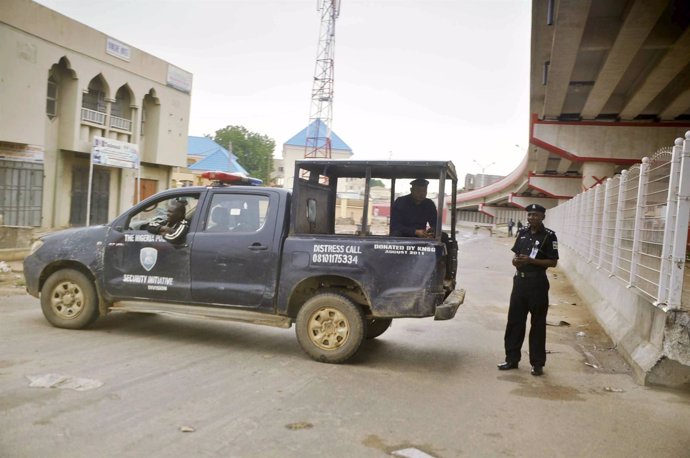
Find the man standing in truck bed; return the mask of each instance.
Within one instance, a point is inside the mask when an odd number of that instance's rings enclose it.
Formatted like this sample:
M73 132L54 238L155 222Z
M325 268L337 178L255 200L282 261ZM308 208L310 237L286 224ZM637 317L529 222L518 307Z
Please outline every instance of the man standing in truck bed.
M412 181L410 194L398 198L394 202L391 213L391 236L416 237L420 237L425 238L434 237L435 228L437 219L437 210L434 202L426 197L427 193L428 181L420 178Z

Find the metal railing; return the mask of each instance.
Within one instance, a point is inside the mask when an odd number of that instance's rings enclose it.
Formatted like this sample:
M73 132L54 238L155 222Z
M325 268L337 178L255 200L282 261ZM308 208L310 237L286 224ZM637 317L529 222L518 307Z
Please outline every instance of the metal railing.
M106 113L81 107L81 119L85 121L100 125L105 125Z
M646 296L657 306L665 310L690 309L690 304L681 304L690 211L690 130L683 138L676 139L674 148L663 148L650 158L643 158L642 163L622 172L620 176L613 177L549 211L548 225L557 232L560 244L569 247L572 251L597 268L620 279Z
M129 132L131 131L131 126L132 122L128 119L123 118L111 115L110 118L110 127Z

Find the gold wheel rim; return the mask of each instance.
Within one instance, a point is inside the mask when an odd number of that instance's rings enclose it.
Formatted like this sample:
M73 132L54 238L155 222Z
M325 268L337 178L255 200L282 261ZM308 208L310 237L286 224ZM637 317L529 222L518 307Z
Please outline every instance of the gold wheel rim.
M60 282L53 290L50 300L52 310L62 319L73 319L79 316L83 312L85 300L84 293L80 287L75 283L68 281Z
M347 341L350 334L350 325L348 320L342 312L333 307L323 307L313 312L309 320L307 327L310 340L318 347L325 350L335 350L342 347Z

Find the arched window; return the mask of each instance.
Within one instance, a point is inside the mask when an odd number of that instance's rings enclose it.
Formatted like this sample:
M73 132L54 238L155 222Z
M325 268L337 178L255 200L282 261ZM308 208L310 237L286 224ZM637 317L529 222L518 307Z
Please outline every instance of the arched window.
M106 102L105 101L107 89L107 85L103 77L99 74L89 82L88 92L84 93L82 99L82 120L101 125L105 125Z
M46 111L47 116L52 120L57 116L58 110L58 85L54 75L52 75L52 69L50 75L47 81Z
M48 72L46 99L46 115L52 120L60 115L60 105L64 98L69 96L70 90L76 81L76 74L71 68L71 64L67 58L63 56L58 62L52 65Z
M160 110L160 102L156 95L155 89L151 89L145 96L143 100L140 131L140 135L143 136L147 134L146 129L147 124L151 124L151 132L155 132L155 129L157 129L159 112Z
M130 132L132 128L131 123L131 112L130 108L132 96L131 96L129 87L125 85L118 89L115 102L111 106L111 110L110 127Z

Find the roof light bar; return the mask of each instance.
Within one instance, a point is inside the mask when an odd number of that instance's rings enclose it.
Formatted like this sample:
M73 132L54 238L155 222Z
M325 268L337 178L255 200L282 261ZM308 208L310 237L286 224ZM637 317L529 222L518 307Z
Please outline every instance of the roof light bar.
M236 173L217 171L208 171L202 173L200 177L220 182L221 183L229 185L242 185L259 186L263 184L262 180L257 178L249 177Z

